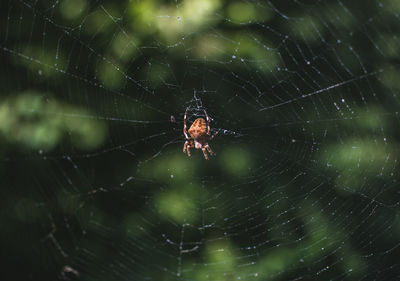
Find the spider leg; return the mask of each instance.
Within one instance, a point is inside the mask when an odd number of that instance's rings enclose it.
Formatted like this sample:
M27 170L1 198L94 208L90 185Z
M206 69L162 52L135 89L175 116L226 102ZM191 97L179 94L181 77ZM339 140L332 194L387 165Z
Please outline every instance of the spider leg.
M184 125L183 132L187 140L188 139L189 139L188 133L187 130L186 120L187 116L188 108L187 106L184 116Z
M210 122L209 117L205 110L204 111L206 117L207 125L207 129L206 134L209 135L210 135Z
M213 152L208 144L207 143L204 147L206 148L210 155L215 155L215 153Z
M189 143L187 146L187 153L188 157L191 157L190 148L193 147L193 145L192 147Z
M183 153L186 153L187 147L189 142L187 140L184 144L183 149Z
M206 150L206 147L202 147L202 149L204 156L206 160L209 160Z
M211 140L219 133L220 129L212 135L209 139L210 140Z

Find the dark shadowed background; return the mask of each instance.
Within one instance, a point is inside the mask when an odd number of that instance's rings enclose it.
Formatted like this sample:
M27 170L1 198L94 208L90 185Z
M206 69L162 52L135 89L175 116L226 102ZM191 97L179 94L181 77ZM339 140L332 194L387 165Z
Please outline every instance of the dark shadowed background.
M1 187L0 238L2 280L183 280L188 281L277 280L400 280L399 110L400 72L400 2L396 0L369 1L225 0L2 0L0 6L0 183ZM206 161L200 150L192 149L191 159L183 153L183 116L187 106L189 125L206 110L210 117L212 133L221 130L210 146L216 154Z

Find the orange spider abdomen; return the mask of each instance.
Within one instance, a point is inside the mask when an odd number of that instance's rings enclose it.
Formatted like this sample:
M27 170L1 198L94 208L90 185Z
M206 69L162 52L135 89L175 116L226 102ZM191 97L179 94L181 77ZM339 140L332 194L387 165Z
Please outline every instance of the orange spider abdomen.
M206 130L206 123L204 119L202 118L197 118L190 127L188 131L191 136L195 139L205 134Z

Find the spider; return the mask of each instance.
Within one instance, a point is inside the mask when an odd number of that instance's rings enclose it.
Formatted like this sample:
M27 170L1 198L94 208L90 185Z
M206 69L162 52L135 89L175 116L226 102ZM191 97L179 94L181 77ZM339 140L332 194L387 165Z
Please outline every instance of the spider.
M205 159L209 160L206 150L208 151L210 155L215 155L209 146L207 142L211 140L218 134L219 130L211 136L210 126L210 122L209 117L204 109L206 121L202 118L197 118L190 127L188 131L187 129L186 120L187 116L188 108L186 108L184 119L184 125L183 132L185 136L186 140L183 149L183 153L187 153L188 157L191 157L190 148L194 147L197 149L202 149Z

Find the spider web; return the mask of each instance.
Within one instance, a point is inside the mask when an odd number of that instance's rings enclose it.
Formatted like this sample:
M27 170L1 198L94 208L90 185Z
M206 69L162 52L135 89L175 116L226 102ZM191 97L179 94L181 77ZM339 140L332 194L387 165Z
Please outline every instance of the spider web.
M0 126L2 165L2 243L11 280L289 280L393 280L399 278L400 237L398 168L399 118L398 106L400 42L398 37L400 5L394 0L366 1L222 1L200 0L170 1L6 0L1 3L1 76ZM182 153L184 111L188 107L188 124L207 112L211 121L211 132L221 131L209 144L216 154L206 161L200 150L192 149L191 159Z

